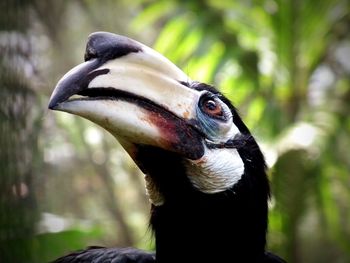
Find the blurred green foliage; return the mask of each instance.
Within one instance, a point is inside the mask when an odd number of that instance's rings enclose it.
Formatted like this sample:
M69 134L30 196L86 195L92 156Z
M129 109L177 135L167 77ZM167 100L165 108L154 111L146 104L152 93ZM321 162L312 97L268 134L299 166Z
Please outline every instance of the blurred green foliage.
M74 1L9 0L1 2L0 21L1 82L1 136L0 221L0 262L45 262L69 251L90 245L123 246L132 245L148 249L152 248L152 239L147 230L148 205L139 171L112 137L88 122L65 114L53 114L46 111L48 98L57 80L74 65L81 62L87 35L94 31L109 31L132 37L158 50L185 71L192 79L213 84L228 96L239 110L244 120L263 148L270 170L272 189L269 223L268 245L271 250L292 262L350 262L350 117L350 13L348 0L317 0L183 1L179 0L157 1L111 1L84 0Z

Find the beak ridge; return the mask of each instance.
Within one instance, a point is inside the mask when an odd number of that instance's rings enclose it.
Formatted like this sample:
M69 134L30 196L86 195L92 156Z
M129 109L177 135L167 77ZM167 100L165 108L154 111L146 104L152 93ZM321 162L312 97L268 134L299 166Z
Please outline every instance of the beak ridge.
M142 45L139 43L126 37L106 32L96 32L89 35L87 43L86 50L84 57L85 61L95 58L101 59L101 64L107 61L127 55L130 53L136 53L142 51Z

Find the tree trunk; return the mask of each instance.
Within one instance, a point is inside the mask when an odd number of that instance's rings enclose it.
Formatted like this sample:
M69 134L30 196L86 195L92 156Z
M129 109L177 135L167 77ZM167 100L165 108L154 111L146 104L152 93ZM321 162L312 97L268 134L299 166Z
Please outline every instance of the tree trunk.
M33 262L31 251L31 240L35 233L35 223L38 217L38 213L35 198L35 193L33 181L36 169L40 158L38 152L37 142L40 122L38 122L37 99L34 93L28 89L27 85L24 80L11 70L4 68L1 64L1 81L0 96L2 101L0 104L0 143L1 147L0 156L0 169L1 173L0 194L0 262Z
M28 6L31 1L2 1L0 13L0 94L1 101L0 106L0 226L0 262L21 263L25 262L30 263L35 261L32 253L33 239L35 232L35 223L39 216L36 203L34 184L35 173L40 160L37 141L40 127L40 122L37 96L29 87L29 81L24 75L24 66L31 66L30 59L31 52L30 43L25 33L28 21Z

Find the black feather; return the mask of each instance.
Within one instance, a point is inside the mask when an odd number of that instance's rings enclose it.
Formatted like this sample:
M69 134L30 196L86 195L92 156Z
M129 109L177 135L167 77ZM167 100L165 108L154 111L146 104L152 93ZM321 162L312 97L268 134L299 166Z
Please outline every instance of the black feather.
M155 263L155 257L154 253L148 252L141 250L133 248L108 248L95 246L91 246L86 249L73 252L65 256L59 258L52 262L53 263L107 263Z

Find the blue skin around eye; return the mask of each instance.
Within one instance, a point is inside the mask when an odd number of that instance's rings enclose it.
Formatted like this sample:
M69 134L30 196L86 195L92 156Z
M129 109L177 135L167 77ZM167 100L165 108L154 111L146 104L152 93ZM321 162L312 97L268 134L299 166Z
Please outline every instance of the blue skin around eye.
M198 106L198 108L196 109L196 113L198 121L203 132L210 138L214 138L217 134L219 131L219 127L218 121L210 117L201 111Z

